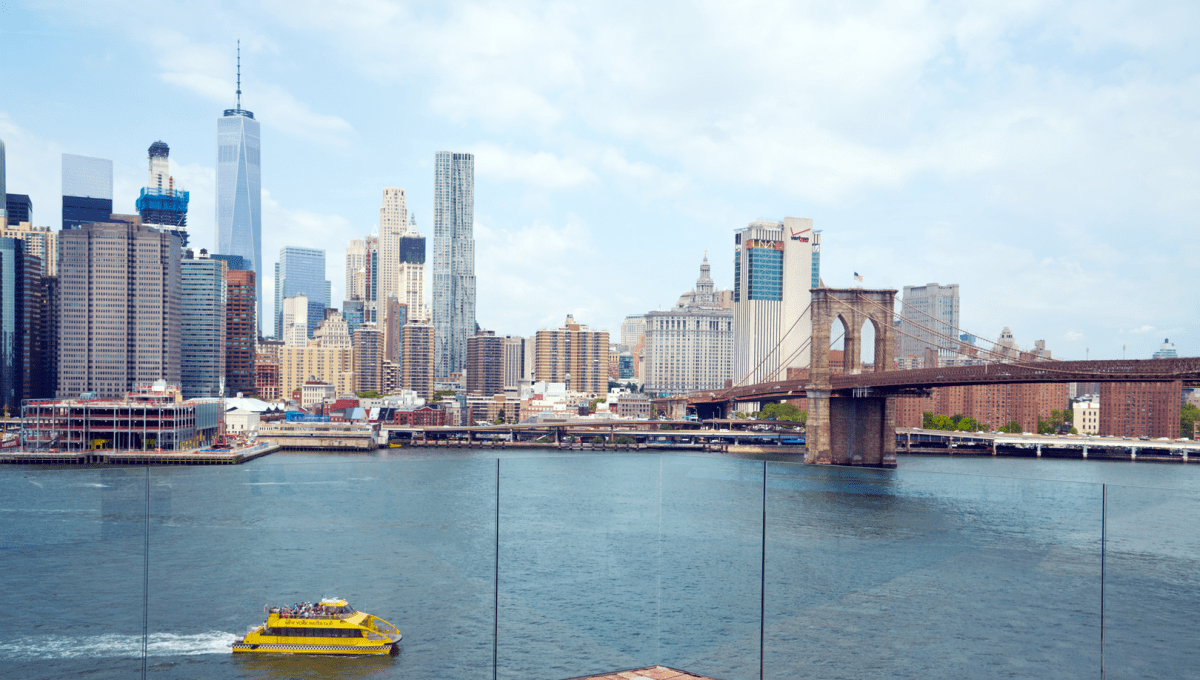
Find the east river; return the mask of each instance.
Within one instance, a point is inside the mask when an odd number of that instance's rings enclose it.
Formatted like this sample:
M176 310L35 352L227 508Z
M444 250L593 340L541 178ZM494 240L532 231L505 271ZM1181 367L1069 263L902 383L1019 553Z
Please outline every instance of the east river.
M894 471L808 467L774 459L766 463L764 535L764 460L746 457L538 452L501 453L406 449L366 455L277 454L237 467L78 468L0 467L0 593L4 599L0 659L5 677L130 678L141 674L144 613L148 675L163 678L490 678L494 653L500 679L564 678L660 663L727 680L758 678L761 664L766 678L1097 678L1103 662L1106 678L1200 678L1200 465L904 456ZM396 659L231 655L230 642L264 620L263 604L285 604L333 596L394 623L406 636Z

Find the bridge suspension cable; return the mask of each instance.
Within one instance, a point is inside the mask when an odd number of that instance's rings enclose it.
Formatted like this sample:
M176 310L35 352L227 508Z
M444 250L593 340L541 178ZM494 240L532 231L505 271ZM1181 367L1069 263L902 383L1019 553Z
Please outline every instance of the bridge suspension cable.
M950 342L952 346L948 347L939 347L939 349L952 349L956 346L961 345L963 341L955 339L940 332L930 328L911 319L902 319L918 328L927 332L936 337ZM1012 358L1000 352L976 346L977 351L990 355L999 364ZM902 330L903 322L899 329L893 329L901 335L926 343L930 342L928 338L922 338ZM894 315L894 310L889 310L877 302L859 294L859 299Z
M907 309L915 311L938 324L942 324L956 332L968 335L996 347L999 343L977 334L972 333L938 318L919 308L900 299L902 310ZM954 344L961 344L962 340L928 328L901 314L901 327L908 322L941 338L947 339ZM917 338L909 334L907 337L911 337L925 343L929 343L929 338ZM953 349L953 347L939 347L939 349ZM992 354L997 354L995 350L990 350Z

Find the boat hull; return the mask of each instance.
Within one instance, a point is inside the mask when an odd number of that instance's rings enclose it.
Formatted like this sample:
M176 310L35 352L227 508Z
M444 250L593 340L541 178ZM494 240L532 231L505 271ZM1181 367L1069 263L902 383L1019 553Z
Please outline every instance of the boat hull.
M398 653L399 635L394 641L381 644L363 645L350 645L279 642L275 643L248 643L241 641L233 643L232 648L233 653L282 654L348 655L394 655Z

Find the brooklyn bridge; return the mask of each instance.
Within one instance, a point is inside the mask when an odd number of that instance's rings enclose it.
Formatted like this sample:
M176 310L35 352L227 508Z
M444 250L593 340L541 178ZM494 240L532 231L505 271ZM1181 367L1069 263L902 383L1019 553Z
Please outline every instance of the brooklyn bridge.
M688 406L701 418L727 417L737 404L778 402L805 397L808 405L806 461L810 463L894 467L896 463L895 426L895 398L900 395L923 394L935 387L1023 383L1118 382L1177 382L1182 386L1200 386L1200 358L1103 361L1017 361L1004 348L982 349L970 365L895 370L893 334L902 332L895 323L895 290L813 288L812 301L800 316L811 318L812 335L802 346L811 356L805 375L694 393L687 397ZM839 321L843 331L843 364L839 373L830 366L832 326ZM913 324L941 346L958 345L959 339L938 330L935 318ZM870 370L865 370L860 351L862 329L869 323L874 331L874 360ZM774 377L787 377L785 362L779 362Z

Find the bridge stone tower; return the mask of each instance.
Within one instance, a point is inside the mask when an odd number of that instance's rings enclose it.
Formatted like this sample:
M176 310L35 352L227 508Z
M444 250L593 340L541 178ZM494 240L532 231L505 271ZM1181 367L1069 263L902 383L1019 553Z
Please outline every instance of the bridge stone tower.
M868 388L855 389L852 394L835 394L832 388L829 355L831 324L839 319L845 329L843 372L850 374L862 373L863 367L861 352L861 331L865 323L872 323L874 331L874 371L890 370L894 364L892 334L896 290L841 289L815 288L812 292L812 350L808 384L807 457L807 463L896 467L894 396L873 396Z

